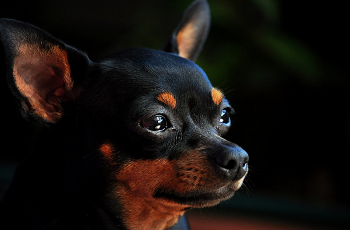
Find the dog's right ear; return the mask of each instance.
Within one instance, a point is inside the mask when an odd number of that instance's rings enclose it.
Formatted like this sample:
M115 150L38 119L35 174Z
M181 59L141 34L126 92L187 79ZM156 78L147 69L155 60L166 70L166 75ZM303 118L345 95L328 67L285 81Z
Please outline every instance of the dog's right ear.
M25 117L31 116L44 123L57 123L65 113L63 103L76 100L80 90L80 84L85 71L90 61L85 54L69 46L55 38L46 32L32 25L9 19L0 19L0 39L3 43L6 56L6 64L8 81L13 94L18 98L22 106L22 113Z
M170 38L167 42L162 48L163 51L169 52L176 53L180 56L188 59L195 62L206 40L209 31L210 25L210 9L208 4L206 0L196 0L188 7L183 16L180 22Z

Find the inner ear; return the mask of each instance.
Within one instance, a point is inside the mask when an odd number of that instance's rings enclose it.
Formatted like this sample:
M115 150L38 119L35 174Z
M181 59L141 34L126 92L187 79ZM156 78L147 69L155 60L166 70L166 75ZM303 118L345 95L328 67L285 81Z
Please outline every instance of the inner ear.
M162 48L163 51L169 52L176 53L183 57L195 62L206 40L209 31L210 25L210 9L208 4L206 0L196 0L188 7L183 16L181 21L177 27L174 31L171 37L167 42Z
M70 75L71 71L69 66L67 52L58 46L52 46L47 49L41 49L35 45L26 43L18 46L15 55L13 65L13 76L16 87L23 97L22 105L26 113L33 113L48 122L55 123L61 118L63 109L62 110L61 102L67 100L73 87L73 82Z

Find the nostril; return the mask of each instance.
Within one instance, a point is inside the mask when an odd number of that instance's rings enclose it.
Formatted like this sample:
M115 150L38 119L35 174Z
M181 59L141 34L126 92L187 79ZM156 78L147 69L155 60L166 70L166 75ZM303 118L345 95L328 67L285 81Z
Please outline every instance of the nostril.
M222 167L229 170L232 169L233 169L237 166L237 162L234 160L230 160L226 165L220 166Z
M235 169L233 168L237 167L237 163L235 159L231 159L233 158L227 155L223 154L221 155L217 155L215 158L216 163L219 167L230 170Z
M249 157L247 153L244 150L237 146L231 147L229 145L229 148L226 148L220 151L214 151L211 156L214 161L216 165L231 175L238 174L244 174L248 171L248 167Z

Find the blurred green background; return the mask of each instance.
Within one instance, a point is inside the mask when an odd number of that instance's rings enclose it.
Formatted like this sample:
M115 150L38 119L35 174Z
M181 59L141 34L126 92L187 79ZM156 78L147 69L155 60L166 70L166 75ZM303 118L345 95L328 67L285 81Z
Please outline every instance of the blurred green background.
M212 11L212 23L209 37L197 62L205 71L214 85L224 91L237 113L232 117L233 127L226 138L242 146L250 155L250 173L243 187L233 199L209 210L292 219L296 221L315 222L340 227L350 227L349 165L350 145L350 95L348 15L344 2L285 0L208 0ZM92 59L108 54L118 49L137 46L157 49L165 42L179 21L185 8L190 4L190 0L165 1L161 0L136 1L106 0L93 1L48 0L42 1L3 1L0 8L0 16L24 21L37 25L69 44L87 52ZM5 187L12 175L14 166L23 158L25 150L34 137L38 127L35 123L23 121L13 98L6 84L3 51L1 46L0 68L2 100L2 112L3 134L1 140L2 150L0 154L0 190Z

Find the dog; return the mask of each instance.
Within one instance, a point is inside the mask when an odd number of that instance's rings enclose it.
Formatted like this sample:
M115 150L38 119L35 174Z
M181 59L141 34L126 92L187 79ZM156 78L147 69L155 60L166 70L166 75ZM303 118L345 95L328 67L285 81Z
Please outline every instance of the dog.
M121 50L101 59L92 61L85 53L62 42L45 31L29 24L10 19L0 19L0 35L6 57L6 74L11 91L18 100L24 118L37 120L43 127L42 133L29 151L28 156L16 171L12 182L2 201L0 223L0 229L43 229L47 230L70 229L95 230L138 229L190 229L184 213L189 209L213 206L224 200L231 198L241 186L248 172L248 154L239 146L223 138L231 126L230 114L235 112L220 90L212 86L205 73L195 62L207 37L210 23L210 10L206 0L196 0L186 10L181 21L161 50L134 48Z

